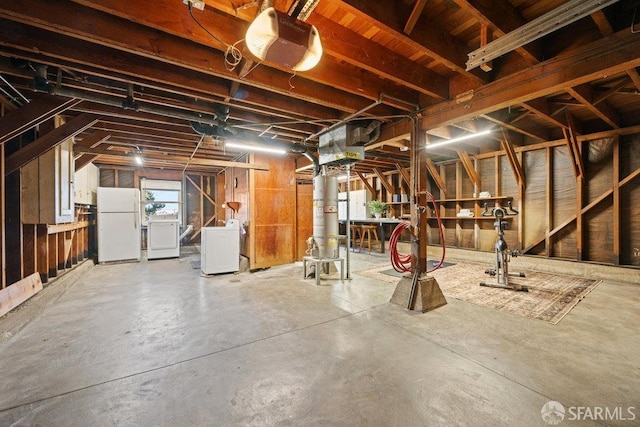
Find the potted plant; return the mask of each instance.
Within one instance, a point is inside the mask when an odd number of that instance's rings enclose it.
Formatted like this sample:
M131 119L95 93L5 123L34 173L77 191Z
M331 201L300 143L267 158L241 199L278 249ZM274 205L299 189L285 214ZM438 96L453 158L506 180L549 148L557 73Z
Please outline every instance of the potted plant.
M388 205L385 203L379 200L371 200L368 204L370 212L377 218L380 218L382 214L386 212Z

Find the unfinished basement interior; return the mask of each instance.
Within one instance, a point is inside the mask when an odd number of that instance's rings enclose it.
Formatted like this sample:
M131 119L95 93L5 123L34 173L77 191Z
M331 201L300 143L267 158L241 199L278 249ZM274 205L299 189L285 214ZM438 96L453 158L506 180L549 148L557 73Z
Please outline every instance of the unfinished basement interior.
M640 75L640 2L636 0L133 0L24 0L0 2L0 361L0 425L235 426L299 425L356 426L640 426Z

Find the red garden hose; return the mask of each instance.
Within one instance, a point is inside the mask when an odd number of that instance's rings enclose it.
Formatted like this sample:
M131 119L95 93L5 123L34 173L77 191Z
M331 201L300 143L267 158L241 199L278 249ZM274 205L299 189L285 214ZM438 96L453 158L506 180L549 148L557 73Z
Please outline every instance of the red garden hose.
M389 248L391 264L396 271L402 273L412 271L412 258L411 254L400 254L397 249L397 244L404 229L412 227L410 221L403 221L394 228L389 240ZM442 254L441 259L438 264L434 266L431 270L427 270L427 273L431 272L441 267L444 261L446 249L444 233L444 229L441 220L436 202L431 193L427 192L427 195L433 205L438 225L442 249Z

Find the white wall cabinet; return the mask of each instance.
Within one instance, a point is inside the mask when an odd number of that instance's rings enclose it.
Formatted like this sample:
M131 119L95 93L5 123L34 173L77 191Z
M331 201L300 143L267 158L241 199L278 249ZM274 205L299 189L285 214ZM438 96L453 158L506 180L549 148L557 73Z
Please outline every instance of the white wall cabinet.
M350 220L364 220L372 217L368 207L368 203L371 199L369 191L365 189L363 190L357 190L349 192L349 198ZM339 220L346 220L347 204L346 200L348 195L345 191L338 194L338 210ZM339 201L344 200L346 201Z
M68 139L58 145L21 168L22 222L26 224L49 224L68 223L74 221L74 192L73 188L74 172L73 139Z
M99 179L99 169L94 165L90 163L79 170L75 172L73 187L74 189L74 202L78 204L89 205L95 206L97 202L97 191Z

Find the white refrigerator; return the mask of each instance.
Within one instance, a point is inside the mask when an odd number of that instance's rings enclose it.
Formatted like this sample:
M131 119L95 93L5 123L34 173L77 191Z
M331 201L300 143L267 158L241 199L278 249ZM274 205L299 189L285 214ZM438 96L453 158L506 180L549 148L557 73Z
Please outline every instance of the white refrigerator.
M97 192L98 263L118 261L139 261L141 257L141 205L139 189L124 188L98 187Z

